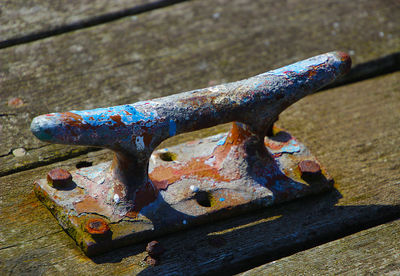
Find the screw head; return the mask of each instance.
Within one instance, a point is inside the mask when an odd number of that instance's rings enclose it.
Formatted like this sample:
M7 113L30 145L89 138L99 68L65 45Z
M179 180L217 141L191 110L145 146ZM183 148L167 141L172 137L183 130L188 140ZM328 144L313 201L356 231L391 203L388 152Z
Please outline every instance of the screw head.
M71 183L72 181L72 176L67 170L59 168L58 168L51 170L47 175L47 180L49 185L54 187L57 188L61 188L65 187Z
M316 176L320 175L321 173L321 169L319 164L314 161L310 160L304 160L300 162L298 166L303 178L305 177Z
M91 218L86 221L85 227L85 231L94 236L103 236L109 233L110 231L110 229L106 221L100 218Z
M162 246L158 241L152 241L147 244L146 250L151 257L157 257L161 255L165 252L165 250Z

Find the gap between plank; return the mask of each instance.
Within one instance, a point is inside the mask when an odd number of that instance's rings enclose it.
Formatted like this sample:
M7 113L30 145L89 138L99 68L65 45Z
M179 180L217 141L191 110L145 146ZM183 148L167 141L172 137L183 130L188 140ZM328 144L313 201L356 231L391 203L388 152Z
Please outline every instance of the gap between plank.
M39 40L77 30L91 27L113 21L120 19L124 17L136 15L153 10L162 8L183 2L188 1L189 0L160 0L150 3L141 5L126 9L108 13L96 16L88 19L75 22L61 26L55 27L49 30L36 32L19 37L14 37L0 42L0 49L2 49L14 46Z
M275 250L264 253L259 256L249 259L241 260L240 262L223 267L223 268L208 272L202 275L230 275L242 273L255 268L259 266L267 264L300 252L305 251L310 249L357 233L377 226L395 221L400 219L400 206L396 206L399 211L392 213L383 215L383 216L370 221L364 221L354 225L342 225L341 229L331 229L320 235L310 237L307 240L289 245L285 245Z

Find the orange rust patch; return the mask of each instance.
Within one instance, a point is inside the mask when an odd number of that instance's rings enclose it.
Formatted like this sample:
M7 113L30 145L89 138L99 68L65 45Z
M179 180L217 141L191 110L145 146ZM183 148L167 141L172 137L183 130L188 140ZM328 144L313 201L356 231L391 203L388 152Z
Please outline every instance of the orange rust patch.
M264 144L269 148L273 150L277 150L281 149L284 145L289 144L287 143L277 142L269 140L267 140Z
M236 123L232 123L232 127L227 137L225 144L229 144L236 145L242 144L244 141L245 140L252 135L250 131L241 127Z
M121 116L118 114L110 116L111 119L117 123L111 126L110 125L110 129L113 129L121 126L125 126L125 125L122 121Z
M84 125L82 116L79 115L71 112L65 112L60 114L64 122L69 125L72 126L80 127L84 128L88 128L88 125Z
M132 219L137 218L137 216L139 213L139 211L132 211L134 210L127 212L125 215L125 217L132 218Z
M85 231L93 235L101 235L107 233L110 229L108 225L103 219L99 218L91 218L93 219L88 219L85 226Z
M346 62L347 62L346 67L344 70L343 74L347 74L350 70L352 65L352 61L350 57L347 53L341 52L339 52L339 55L341 59L341 61Z
M234 146L242 145L245 139L252 135L248 130L242 128L234 122L224 145L217 146L211 155L199 158L195 158L184 164L176 167L166 166L158 166L148 175L158 190L166 189L168 186L182 178L188 176L195 177L199 179L204 178L208 178L220 182L228 182L238 178L239 175L224 176L219 173L220 165ZM208 159L215 157L215 165L212 166L205 163Z
M310 70L308 74L308 77L312 77L316 75L317 73L314 69L312 70Z
M128 216L131 217L137 215L137 214L141 209L149 204L154 201L155 201L158 195L158 190L156 190L150 182L147 182L146 185L136 192L135 203L135 205L132 211L130 211Z
M148 147L150 145L151 141L152 141L153 135L148 132L144 132L143 135L143 141L146 147Z
M190 176L198 178L208 178L213 179L217 181L223 181L225 182L233 180L225 176L219 174L219 170L217 166L211 166L203 163L212 156L208 156L206 157L193 159L184 165L176 168L172 167L160 166L155 168L149 176L154 184L158 190L166 189L169 185L177 181L185 176Z
M93 213L104 214L105 212L106 211L102 208L101 207L99 203L95 198L88 196L87 196L81 201L73 203L76 210L79 214L82 213Z
M159 191L167 188L170 184L178 180L183 176L180 171L181 170L172 167L158 166L149 174L149 176L153 183Z

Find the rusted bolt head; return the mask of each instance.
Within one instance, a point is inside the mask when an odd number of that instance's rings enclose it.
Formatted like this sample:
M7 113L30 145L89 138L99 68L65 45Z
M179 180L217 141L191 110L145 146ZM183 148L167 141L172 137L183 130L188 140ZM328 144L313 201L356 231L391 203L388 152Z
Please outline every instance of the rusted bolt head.
M161 255L165 252L165 250L162 246L158 241L152 241L147 244L146 250L151 257L157 257Z
M159 262L157 258L154 258L148 255L149 256L146 256L144 260L146 263L147 264L153 266L155 266L159 264Z
M300 162L298 166L303 178L305 177L316 176L320 175L321 173L321 169L319 164L314 161L310 160L304 160Z
M58 168L51 170L47 175L47 180L49 185L54 187L56 188L60 188L65 187L68 185L72 182L72 177L70 173L67 170L59 168Z
M100 218L91 218L86 221L85 227L85 231L94 236L103 236L109 233L110 231L110 229L106 221Z

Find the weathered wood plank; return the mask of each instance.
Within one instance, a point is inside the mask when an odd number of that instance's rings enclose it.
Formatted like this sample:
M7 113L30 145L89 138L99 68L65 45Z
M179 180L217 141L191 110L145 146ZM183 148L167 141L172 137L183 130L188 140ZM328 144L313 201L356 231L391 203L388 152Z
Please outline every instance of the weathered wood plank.
M126 0L110 1L97 0L95 1L42 1L16 1L2 1L0 8L0 48L8 47L14 45L27 42L81 28L95 25L138 13L171 4L178 1L162 0L136 0L130 1Z
M338 0L320 1L315 0L278 2L274 1L218 0L188 2L88 29L1 50L0 55L0 103L0 123L2 127L0 150L0 176L85 152L87 148L74 148L59 146L48 146L40 142L30 134L29 125L32 118L38 114L76 109L86 109L128 103L207 86L211 84L238 80L324 52L340 49L351 53L355 65L400 50L400 20L397 16L400 5L394 0L382 2L369 0L345 1ZM6 104L12 97L20 97L25 104L19 108ZM17 148L26 148L27 154L16 158L11 152Z
M246 276L253 275L325 275L385 275L400 275L400 219L391 223L384 224L358 233L293 255L273 262L253 269L240 275Z
M305 143L328 169L335 179L337 191L305 199L209 225L159 238L167 252L163 255L161 265L153 268L143 265L145 244L130 246L93 259L85 257L58 225L55 219L35 198L32 191L33 179L44 177L49 170L57 166L73 169L78 161L85 160L98 162L105 158L103 152L95 152L70 160L14 174L0 178L0 268L3 273L30 271L65 274L104 273L132 274L140 272L145 275L174 273L185 274L197 274L221 271L227 273L241 271L281 257L396 218L400 217L400 147L399 123L400 117L400 72L337 88L305 98L282 114L279 122Z

